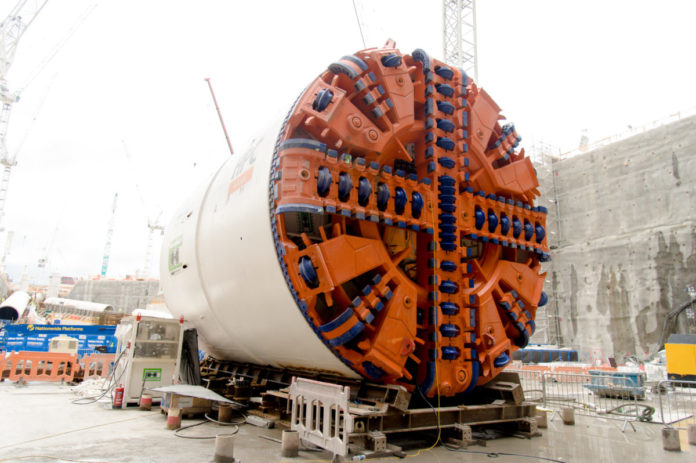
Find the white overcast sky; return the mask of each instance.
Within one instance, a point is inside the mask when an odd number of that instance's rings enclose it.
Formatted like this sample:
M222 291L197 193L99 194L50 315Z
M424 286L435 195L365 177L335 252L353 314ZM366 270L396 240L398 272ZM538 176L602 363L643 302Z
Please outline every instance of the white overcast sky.
M7 270L16 281L25 267L33 279L44 280L49 271L78 277L99 273L114 192L120 194L108 277L125 276L142 268L146 245L148 215L166 221L186 196L229 155L204 78L211 77L236 152L242 152L251 139L287 108L301 90L332 61L363 48L351 0L319 1L221 1L51 0L21 40L8 79L11 90L24 90L12 113L8 133L8 149L19 157L11 178L3 226L15 233ZM642 1L478 0L479 82L493 97L527 142L544 141L565 150L576 147L584 128L592 141L696 106L696 66L692 51L696 43L696 1ZM421 47L435 57L442 58L442 10L440 1L356 1L368 48L381 45L391 36L404 53ZM88 10L90 14L48 64L41 66ZM50 262L46 270L35 267L45 248ZM152 268L158 274L159 238L155 243ZM16 0L4 0L0 6L1 20ZM141 184L143 204L135 184ZM124 142L132 160L125 155Z

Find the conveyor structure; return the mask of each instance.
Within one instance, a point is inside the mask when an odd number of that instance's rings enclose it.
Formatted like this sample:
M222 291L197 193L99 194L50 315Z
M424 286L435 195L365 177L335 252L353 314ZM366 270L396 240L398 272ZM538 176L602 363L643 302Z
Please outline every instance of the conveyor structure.
M385 48L365 50L340 58L306 88L281 124L268 130L245 154L232 156L175 218L166 231L162 261L162 282L169 309L195 323L209 352L217 358L288 368L311 369L382 383L418 387L426 396L452 396L469 392L493 379L510 361L512 352L526 345L535 328L535 310L547 302L541 263L550 258L545 230L546 208L534 205L538 184L532 163L518 147L520 138L512 124L504 124L498 105L462 71L431 58L421 49L405 55L389 44Z

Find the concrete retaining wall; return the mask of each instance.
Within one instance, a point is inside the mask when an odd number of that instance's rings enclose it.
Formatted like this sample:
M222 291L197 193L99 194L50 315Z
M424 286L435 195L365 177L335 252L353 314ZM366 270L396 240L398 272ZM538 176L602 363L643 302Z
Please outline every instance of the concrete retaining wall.
M656 349L666 314L689 301L686 286L696 284L696 117L691 117L569 159L555 161L552 168L559 223L553 223L553 262L545 267L549 272L546 289L558 311L562 342L604 358L614 356L620 359L626 354L645 356Z

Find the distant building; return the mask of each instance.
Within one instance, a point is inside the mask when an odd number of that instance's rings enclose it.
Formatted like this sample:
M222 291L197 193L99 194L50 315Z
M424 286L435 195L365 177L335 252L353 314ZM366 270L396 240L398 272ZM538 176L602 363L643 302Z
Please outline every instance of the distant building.
M150 304L157 304L161 302L159 280L77 280L67 298L95 302L112 306L116 312L126 313L130 314L136 308L144 309Z

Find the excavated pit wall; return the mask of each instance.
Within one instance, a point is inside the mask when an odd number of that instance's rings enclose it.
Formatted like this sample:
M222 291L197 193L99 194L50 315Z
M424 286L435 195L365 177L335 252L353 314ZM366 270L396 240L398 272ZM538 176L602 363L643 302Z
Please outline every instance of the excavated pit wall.
M545 267L548 272L546 290L555 302L559 317L560 337L563 344L575 347L595 358L615 357L621 360L625 354L634 354L644 358L656 350L666 314L688 302L687 286L696 284L696 115L572 158L554 161L552 167L558 222L554 238L553 262Z

